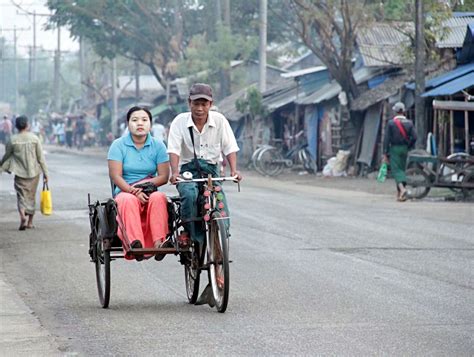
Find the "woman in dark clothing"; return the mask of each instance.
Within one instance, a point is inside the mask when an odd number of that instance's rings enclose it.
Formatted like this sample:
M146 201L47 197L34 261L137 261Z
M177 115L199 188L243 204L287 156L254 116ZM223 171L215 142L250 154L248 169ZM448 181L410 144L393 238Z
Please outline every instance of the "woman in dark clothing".
M406 175L405 171L408 151L414 147L417 137L412 121L408 120L405 115L405 105L398 101L392 108L396 115L394 118L388 121L385 133L384 144L384 160L386 163L390 163L391 172L396 182L397 188L397 201L405 201L407 192L406 187Z

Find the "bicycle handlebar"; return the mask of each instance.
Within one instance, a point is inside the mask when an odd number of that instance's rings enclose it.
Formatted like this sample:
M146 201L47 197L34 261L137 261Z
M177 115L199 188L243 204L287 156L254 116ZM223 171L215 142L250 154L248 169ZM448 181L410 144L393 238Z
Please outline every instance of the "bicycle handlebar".
M181 177L177 177L177 183L181 183L200 182L205 182L209 181L209 178L186 179L185 179ZM211 181L222 181L220 182L227 181L232 181L238 183L237 176L233 176L231 177L220 177L210 178Z

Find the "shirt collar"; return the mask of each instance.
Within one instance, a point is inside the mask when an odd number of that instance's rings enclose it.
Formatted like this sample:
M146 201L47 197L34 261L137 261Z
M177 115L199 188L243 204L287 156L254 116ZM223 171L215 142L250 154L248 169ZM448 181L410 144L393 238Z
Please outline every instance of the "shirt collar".
M124 143L125 145L135 147L135 144L132 139L131 134L132 133L128 133L124 138ZM151 145L151 134L149 133L145 142L144 146L148 146Z
M207 121L205 125L211 126L212 127L216 127L216 123L211 111L209 111ZM189 115L186 124L187 127L195 127L195 125L192 119L192 115L189 111Z

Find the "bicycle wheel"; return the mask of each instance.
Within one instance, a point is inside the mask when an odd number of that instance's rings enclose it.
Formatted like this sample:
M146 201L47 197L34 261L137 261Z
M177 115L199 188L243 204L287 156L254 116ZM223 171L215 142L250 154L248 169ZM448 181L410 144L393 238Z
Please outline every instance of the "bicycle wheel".
M200 249L198 241L191 244L189 255L190 259L185 265L185 275L186 291L188 300L190 304L194 304L198 297L200 281L200 272L199 267L201 264L202 259L200 259L199 254Z
M97 257L95 263L97 284L98 292L100 303L103 308L107 308L109 304L110 298L110 251L104 248L104 243L102 239L97 239L96 243Z
M430 181L429 177L421 168L417 167L411 167L406 172L407 186L411 186L408 195L409 198L415 198L420 199L425 197L429 193L430 189Z
M210 226L208 246L209 275L214 298L216 305L217 311L221 313L225 312L228 304L230 279L229 274L229 259L228 236L223 220L220 219L221 217L220 213L214 212L211 219Z
M469 163L459 163L453 164L441 163L440 168L439 166L439 171L443 177L443 179L449 178L449 181L452 182L462 183L464 178L464 172L458 175L454 175L456 171L461 171L469 166ZM460 153L455 153L450 155L445 158L449 159L466 159L470 157L470 155L461 151ZM461 188L453 187L448 188L454 192L459 192L463 190Z
M282 171L284 167L284 161L282 156L276 148L272 147L269 147L262 150L259 154L257 158L257 165L263 174L269 176L274 176L279 175Z
M96 219L95 226L95 243L94 247L95 251L95 263L96 277L98 292L100 303L103 308L107 308L109 304L110 296L110 251L106 249L100 222L99 221L99 217L104 217L104 215L99 211ZM97 207L98 210L103 210L102 206Z
M462 183L463 186L462 191L465 198L470 200L474 199L474 188L466 187L468 185L474 185L474 170L473 172L469 172L464 175Z
M271 147L268 145L264 145L259 147L254 151L250 160L250 163L253 169L255 169L259 174L264 175L264 174L260 169L258 166L257 161L258 156L262 150L266 148L267 147Z
M299 160L301 161L305 170L310 173L313 174L317 172L317 167L308 150L306 149L300 149L298 153Z

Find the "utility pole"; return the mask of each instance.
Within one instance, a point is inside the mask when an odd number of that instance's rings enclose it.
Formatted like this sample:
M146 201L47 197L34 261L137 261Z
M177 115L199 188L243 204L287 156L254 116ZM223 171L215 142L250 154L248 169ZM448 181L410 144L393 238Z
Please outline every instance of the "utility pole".
M85 45L83 37L81 35L79 42L79 62L80 72L81 94L81 104L82 108L86 107L86 100L87 96L85 83L86 79L86 72L85 67L86 69L85 49Z
M416 147L420 149L424 148L425 144L426 129L425 110L425 101L421 94L423 94L425 90L425 50L424 23L423 0L415 0L416 7L415 16L415 25L416 29L415 40L415 124L417 139Z
M60 28L58 25L57 30L57 49L55 53L54 62L54 70L53 87L54 85L53 92L53 107L55 112L61 112L61 91L60 70L60 66L61 46Z
M31 66L31 81L35 82L37 79L37 55L36 57L37 51L36 53L37 47L37 16L44 17L49 17L52 15L48 14L37 14L35 9L33 12L31 12L20 7L19 8L22 12L17 11L17 15L21 15L30 16L30 14L33 18L33 46L31 52L32 63Z
M111 125L111 132L112 132L114 136L118 136L118 107L117 92L116 85L117 87L117 82L116 77L117 75L116 60L115 56L112 60L112 81L111 79L112 89L111 93L112 95L112 102Z
M259 26L259 40L260 38L259 47L259 89L262 94L266 89L266 58L267 36L267 0L260 0L260 8L259 15L260 13L259 19L260 17Z
M22 31L26 31L30 29L28 28L17 28L15 25L12 29L7 29L3 28L2 31L13 31L14 37L14 52L13 56L14 66L14 111L17 113L19 109L19 90L18 92L19 86L18 66L17 47L17 41L18 39L17 32Z
M140 66L138 60L135 60L134 63L135 84L135 97L136 103L138 103L140 98Z

